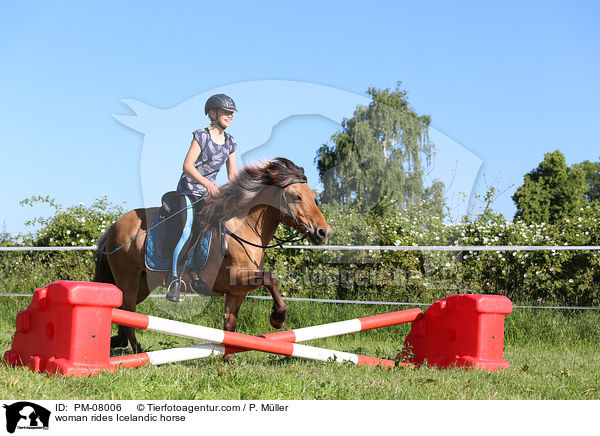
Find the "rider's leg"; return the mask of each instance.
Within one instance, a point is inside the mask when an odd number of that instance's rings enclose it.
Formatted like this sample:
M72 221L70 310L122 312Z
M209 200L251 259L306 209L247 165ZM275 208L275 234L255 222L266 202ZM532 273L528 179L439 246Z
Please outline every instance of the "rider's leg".
M177 302L182 301L181 294L182 277L185 271L187 264L200 237L200 232L196 217L203 202L199 196L195 198L190 195L191 199L185 196L186 201L187 215L182 235L173 253L172 280L169 286L166 298L172 301Z

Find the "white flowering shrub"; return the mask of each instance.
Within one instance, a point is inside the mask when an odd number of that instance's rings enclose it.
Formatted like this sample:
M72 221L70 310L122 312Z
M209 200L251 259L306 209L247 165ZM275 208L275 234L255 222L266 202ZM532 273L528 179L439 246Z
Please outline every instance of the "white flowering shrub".
M600 305L600 252L591 250L555 251L467 251L451 252L429 251L349 251L296 249L266 250L265 269L275 272L281 292L286 296L393 301L430 301L463 292L506 295L515 302L537 304ZM504 246L517 245L569 246L600 245L600 205L593 201L572 216L554 224L529 224L522 221L508 221L501 215L488 210L474 219L450 225L441 218L417 208L397 213L392 203L386 199L366 212L358 205L344 207L327 205L321 208L333 231L329 244L336 245L417 246ZM88 206L81 204L64 209L49 198L33 197L23 204L48 204L56 210L53 216L32 221L37 230L23 237L19 245L48 246L93 246L103 231L123 213L123 209L102 198ZM91 280L94 270L93 251L71 252L34 252L0 253L0 279L4 291L23 292L60 279ZM276 236L283 238L290 236L291 231L280 226ZM18 245L14 238L3 235L2 245Z
M520 251L467 252L463 253L462 264L463 278L467 287L475 292L503 294L512 299L537 303L557 303L575 305L600 305L600 254L597 250L541 251ZM465 225L458 245L580 246L600 246L600 208L596 202L582 208L573 216L551 225L545 223L537 224L528 224L522 221L507 222L469 223Z
M357 298L398 301L408 299L428 300L457 292L458 287L455 280L448 280L450 276L454 279L457 273L456 261L433 277L431 272L455 259L452 253L428 257L422 251L338 250L268 250L265 259L265 268L276 272L282 291L289 295L309 297L346 299ZM364 213L361 203L350 206L327 205L320 207L333 231L329 245L372 245L376 246L397 245L446 244L440 237L445 228L440 217L436 217L417 210L407 210L402 214L397 214L390 200L386 199ZM292 233L280 226L278 237L287 237ZM451 284L447 286L440 283L441 278Z
M36 229L20 237L22 241L18 244L13 240L11 245L18 245L40 247L55 247L94 246L100 236L124 211L121 207L113 204L105 197L97 200L90 206L86 206L82 203L65 209L51 198L36 196L23 201L22 205L37 206L49 206L55 211L51 217L34 219L26 224ZM94 272L94 251L79 251L61 252L49 251L47 252L0 252L0 279L6 291L22 292L46 285L56 280L91 280Z
M538 304L600 305L600 252L591 250L559 251L467 251L451 252L429 251L347 251L331 252L316 250L273 250L267 254L266 267L276 271L283 291L296 296L314 296L324 298L364 298L397 301L428 301L463 292L506 295L514 301ZM543 246L569 246L600 245L600 206L592 202L573 216L553 225L545 224L528 224L522 221L509 222L502 215L488 211L472 220L452 225L444 223L442 218L415 210L406 210L399 215L392 208L385 210L383 216L359 212L359 207L321 207L333 231L330 243L334 245L465 246L504 246L508 245ZM289 235L287 231L280 230L280 236Z

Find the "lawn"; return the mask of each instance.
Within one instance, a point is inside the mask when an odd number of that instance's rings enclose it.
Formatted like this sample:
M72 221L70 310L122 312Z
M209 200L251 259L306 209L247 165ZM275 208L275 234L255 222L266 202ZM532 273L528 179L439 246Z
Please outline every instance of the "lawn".
M220 357L106 373L91 377L71 378L34 373L23 367L0 366L0 399L87 399L276 400L420 400L476 400L499 399L530 400L563 399L600 400L600 313L596 311L571 311L515 309L506 319L504 357L512 365L506 370L492 373L480 370L451 369L443 370L428 367L383 369L336 363L310 361L256 352L238 353L226 364ZM306 344L343 351L394 359L399 351L409 330L408 324L313 341ZM370 306L321 303L291 302L286 328L296 328L398 310L398 306ZM159 299L150 299L139 306L139 312L215 327L221 327L223 299L219 298L188 300L174 310L172 304ZM273 331L268 322L270 307L269 301L247 300L241 308L237 331L250 334L258 334ZM27 307L30 299L22 297L2 297L0 313L0 350L10 350L16 312ZM188 340L139 330L138 339L148 351L193 344Z

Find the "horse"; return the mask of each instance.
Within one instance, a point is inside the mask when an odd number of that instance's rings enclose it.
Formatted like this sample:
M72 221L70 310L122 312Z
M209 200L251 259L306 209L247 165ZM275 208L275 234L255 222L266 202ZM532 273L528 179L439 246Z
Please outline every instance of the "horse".
M212 232L213 238L217 237L218 228L224 225L225 251L211 248L206 265L199 275L210 288L213 296L225 296L223 330L235 332L239 310L247 294L261 286L267 287L273 301L270 319L271 326L276 329L282 328L285 322L287 309L278 289L278 281L272 272L263 270L264 254L280 223L294 230L315 244L326 244L332 231L315 201L315 195L308 185L303 169L287 159L279 157L271 160L244 166L230 182L220 187L218 196L207 196L199 215L205 229ZM115 284L123 293L122 309L135 312L136 306L147 298L152 291L162 285L165 274L148 270L145 263L146 234L160 208L156 207L128 211L110 226L100 237L97 244L94 281ZM129 343L134 353L144 352L131 327L119 326L118 335L111 337L111 348L126 347ZM199 272L187 271L184 275L184 280L190 280Z

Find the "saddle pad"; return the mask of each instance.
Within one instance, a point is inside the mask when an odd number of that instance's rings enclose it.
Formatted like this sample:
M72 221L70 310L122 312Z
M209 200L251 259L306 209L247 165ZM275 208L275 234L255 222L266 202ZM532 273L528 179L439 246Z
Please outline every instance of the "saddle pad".
M145 263L148 270L159 272L167 272L171 270L173 264L172 251L169 256L165 256L159 246L161 242L157 236L157 228L169 224L166 222L159 224L160 215L157 215L152 224L147 234L145 256ZM212 231L208 230L201 238L190 258L186 266L188 270L198 272L204 269L206 265L210 248L212 236Z

